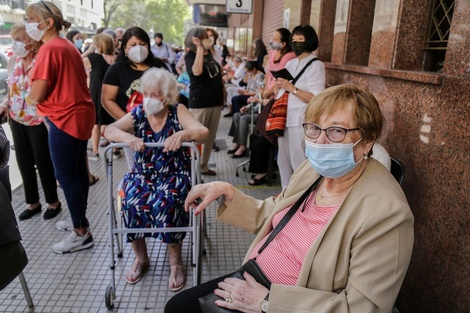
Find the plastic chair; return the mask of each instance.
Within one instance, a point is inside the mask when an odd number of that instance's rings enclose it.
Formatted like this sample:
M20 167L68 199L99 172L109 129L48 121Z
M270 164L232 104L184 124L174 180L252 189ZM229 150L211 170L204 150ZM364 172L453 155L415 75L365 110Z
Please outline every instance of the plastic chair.
M401 185L404 177L405 172L405 168L401 162L400 162L396 159L392 157L390 157L391 161L391 173L395 178L400 185Z

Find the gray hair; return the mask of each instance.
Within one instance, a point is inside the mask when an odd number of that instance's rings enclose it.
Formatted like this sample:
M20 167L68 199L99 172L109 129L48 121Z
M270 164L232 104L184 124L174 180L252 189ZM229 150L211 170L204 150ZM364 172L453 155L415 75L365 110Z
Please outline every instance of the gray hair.
M207 38L208 38L208 36L205 28L201 27L195 27L188 31L188 32L185 39L185 44L186 48L192 51L196 51L197 49L196 45L193 43L192 38L193 37L199 38L201 40Z
M144 91L154 90L157 91L166 98L168 98L170 105L178 101L178 90L176 80L172 74L166 70L158 68L150 68L141 76L140 81L141 89L140 91L143 95Z
M102 32L109 35L113 38L114 41L117 37L116 36L116 33L111 29L106 29Z

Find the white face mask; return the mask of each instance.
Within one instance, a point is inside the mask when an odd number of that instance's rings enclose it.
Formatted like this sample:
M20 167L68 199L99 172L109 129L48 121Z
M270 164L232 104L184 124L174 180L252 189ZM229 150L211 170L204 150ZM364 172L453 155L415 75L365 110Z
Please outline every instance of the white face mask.
M20 41L14 41L12 45L12 50L15 55L16 56L22 58L26 57L29 53L29 52L30 51L25 48L26 44Z
M149 51L148 51L147 47L139 45L137 45L128 50L128 58L135 63L142 63L148 56Z
M35 23L25 23L25 28L26 32L32 39L36 41L40 41L44 35L46 31L45 29L43 30L38 29L39 24L43 23L44 21L39 23L33 22Z
M164 108L164 103L166 102L166 98L163 102L157 99L148 97L144 97L143 100L143 104L144 110L148 116L149 115L155 114L159 112Z
M202 44L205 50L209 50L213 47L214 43L214 39L212 37L208 37L210 38L204 39L202 40Z

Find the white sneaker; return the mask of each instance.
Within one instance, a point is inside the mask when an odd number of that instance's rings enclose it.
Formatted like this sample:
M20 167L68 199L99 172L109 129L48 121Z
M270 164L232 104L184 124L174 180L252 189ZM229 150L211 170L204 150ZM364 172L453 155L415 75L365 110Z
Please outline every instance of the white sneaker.
M78 235L75 231L72 231L63 241L53 245L52 249L54 252L59 254L64 253L70 253L90 248L93 246L93 237L89 231L83 236Z
M65 219L67 220L63 220L56 222L56 228L60 230L69 231L74 229L73 224L71 220L72 219Z

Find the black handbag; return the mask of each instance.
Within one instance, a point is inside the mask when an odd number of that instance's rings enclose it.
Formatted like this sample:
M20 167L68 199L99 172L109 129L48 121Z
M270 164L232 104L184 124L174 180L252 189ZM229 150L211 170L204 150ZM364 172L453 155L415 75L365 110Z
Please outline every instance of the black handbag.
M292 206L276 227L272 231L266 241L258 251L258 255L261 253L292 217L311 192L317 187L322 177L321 175L304 193ZM254 277L257 282L270 290L271 283L262 270L256 262L256 257L249 260L236 271L232 273L229 277L245 280L242 273L247 272ZM204 313L229 313L240 312L239 310L233 310L217 306L215 303L216 300L226 300L212 292L211 294L198 298L201 308Z

